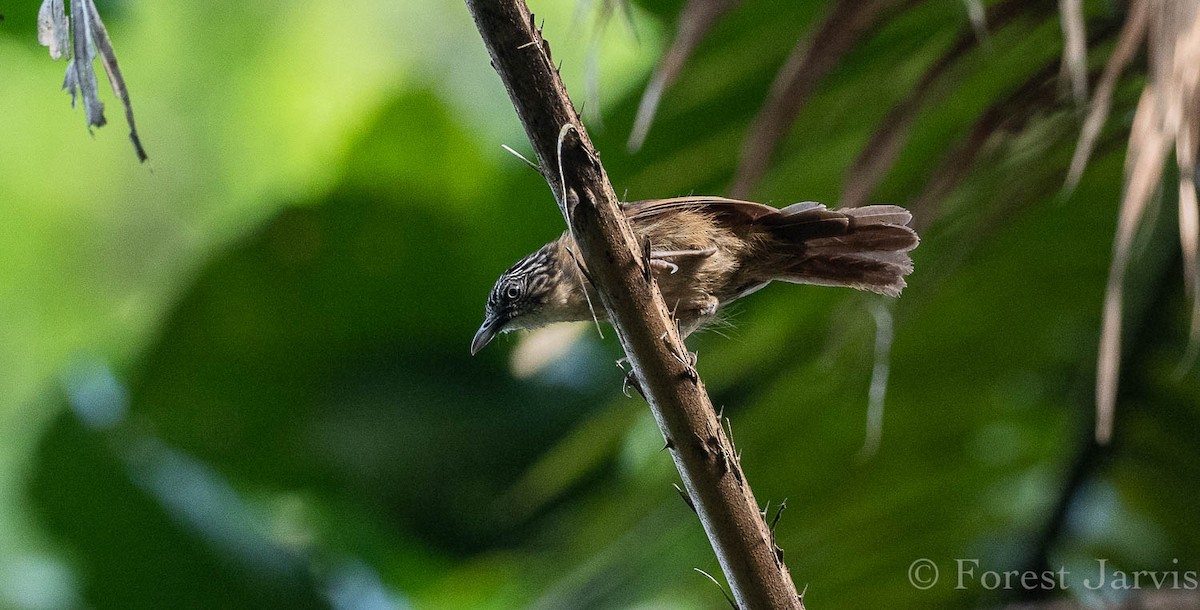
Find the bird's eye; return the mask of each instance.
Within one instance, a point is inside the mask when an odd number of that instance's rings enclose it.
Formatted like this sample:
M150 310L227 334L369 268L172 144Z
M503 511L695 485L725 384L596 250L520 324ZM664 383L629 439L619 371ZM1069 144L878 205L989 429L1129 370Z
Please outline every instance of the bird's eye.
M520 287L515 284L510 284L505 291L505 296L509 299L515 299L519 297L521 293Z

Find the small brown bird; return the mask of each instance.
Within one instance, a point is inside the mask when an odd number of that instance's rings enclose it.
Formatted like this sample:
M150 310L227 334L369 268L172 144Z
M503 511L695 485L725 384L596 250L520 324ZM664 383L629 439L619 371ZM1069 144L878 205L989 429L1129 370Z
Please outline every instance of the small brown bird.
M909 252L920 242L916 233L907 226L912 216L907 210L890 204L832 210L813 202L797 203L781 209L757 203L714 197L684 197L627 203L622 207L640 241L649 240L653 273L668 307L673 309L684 337L714 318L721 307L776 280L804 284L851 287L896 297L906 285L904 277L913 270ZM484 321L470 345L474 355L501 332L539 327L550 323L593 319L589 302L596 305L596 317L607 317L595 292L581 269L576 244L567 232L503 272L488 297Z

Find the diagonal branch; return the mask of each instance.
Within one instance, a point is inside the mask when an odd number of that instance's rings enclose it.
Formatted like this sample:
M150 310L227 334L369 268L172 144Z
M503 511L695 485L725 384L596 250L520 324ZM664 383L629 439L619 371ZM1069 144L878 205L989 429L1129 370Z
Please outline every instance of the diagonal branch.
M804 608L741 470L738 459L715 414L710 399L693 366L655 283L643 275L640 249L587 134L551 60L549 50L523 0L465 0L532 144L544 175L565 214L606 309L656 419L739 607L744 608Z

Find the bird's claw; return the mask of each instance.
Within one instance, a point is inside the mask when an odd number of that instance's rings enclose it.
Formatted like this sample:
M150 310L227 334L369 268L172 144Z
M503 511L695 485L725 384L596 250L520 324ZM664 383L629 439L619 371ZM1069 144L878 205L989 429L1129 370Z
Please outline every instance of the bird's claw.
M699 381L699 377L698 372L695 367L698 360L698 354L685 350L683 354L674 354L678 361L685 366L684 374L694 383Z
M669 261L657 259L652 259L650 262L650 267L660 270L666 271L672 275L679 271L679 266Z
M628 398L632 398L628 391L631 386L635 390L645 399L645 394L638 380L634 371L630 370L625 375L622 386L622 393Z
M636 376L636 373L632 367L626 370L625 365L630 362L628 357L622 357L616 361L617 366L625 373L622 385L622 394L628 398L631 398L628 388L633 387L645 400L645 394Z

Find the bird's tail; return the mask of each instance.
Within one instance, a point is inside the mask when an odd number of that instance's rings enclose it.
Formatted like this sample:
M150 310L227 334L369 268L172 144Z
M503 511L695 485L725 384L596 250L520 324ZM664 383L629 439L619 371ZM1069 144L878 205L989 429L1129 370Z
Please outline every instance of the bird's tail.
M912 263L908 253L918 245L919 239L915 231L908 226L912 214L899 206L879 205L831 210L819 204L807 202L792 205L760 220L771 237L772 258L778 257L770 267L774 270L775 279L794 283L850 287L896 297L906 285L904 277L912 272Z

